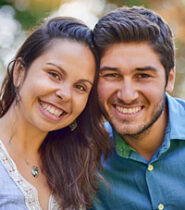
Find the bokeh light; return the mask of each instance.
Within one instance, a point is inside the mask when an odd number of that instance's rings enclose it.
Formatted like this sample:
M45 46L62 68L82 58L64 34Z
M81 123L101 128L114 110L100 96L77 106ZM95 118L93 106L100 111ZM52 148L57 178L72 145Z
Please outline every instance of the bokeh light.
M67 2L61 5L57 10L52 13L50 17L61 16L71 16L82 20L92 29L98 20L98 16L101 14L105 7L105 0L87 0L89 1L83 0L72 0L74 1Z

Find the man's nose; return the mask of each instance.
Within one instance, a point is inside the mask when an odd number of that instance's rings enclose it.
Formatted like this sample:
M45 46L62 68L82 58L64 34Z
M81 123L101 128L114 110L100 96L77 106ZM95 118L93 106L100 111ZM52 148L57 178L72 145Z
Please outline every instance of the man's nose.
M120 87L119 87L117 95L119 99L125 103L125 104L129 104L136 100L138 97L138 91L136 83L135 85L134 83L130 78L126 78L121 84L120 82Z

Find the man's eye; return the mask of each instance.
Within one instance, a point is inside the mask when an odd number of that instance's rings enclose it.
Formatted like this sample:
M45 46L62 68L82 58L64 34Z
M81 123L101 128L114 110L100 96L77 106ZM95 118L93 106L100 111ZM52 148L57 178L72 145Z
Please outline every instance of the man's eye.
M86 87L85 87L82 85L76 85L76 88L80 90L81 91L86 91Z
M100 73L100 76L111 78L119 78L119 74L115 73L106 73L108 74L103 74L101 75Z
M49 74L54 78L58 80L61 80L61 75L59 73L52 71L50 71Z
M141 79L150 78L152 76L148 74L139 74L138 73L137 78Z

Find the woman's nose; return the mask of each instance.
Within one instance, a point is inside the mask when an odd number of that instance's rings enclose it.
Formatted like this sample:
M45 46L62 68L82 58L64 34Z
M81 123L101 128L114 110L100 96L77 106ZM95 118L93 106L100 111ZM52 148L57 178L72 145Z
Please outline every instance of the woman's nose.
M71 99L71 88L69 84L63 84L65 85L61 85L63 86L59 88L58 89L56 92L57 98L58 96L61 100L66 101L67 101Z

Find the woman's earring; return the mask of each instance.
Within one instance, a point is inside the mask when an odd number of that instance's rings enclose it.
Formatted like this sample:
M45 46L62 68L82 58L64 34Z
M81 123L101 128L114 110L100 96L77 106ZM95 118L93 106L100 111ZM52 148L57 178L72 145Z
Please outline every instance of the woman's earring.
M17 106L20 100L20 98L17 87L15 87L15 98L16 104Z
M76 120L74 120L69 126L71 131L74 131L77 127L78 126Z

